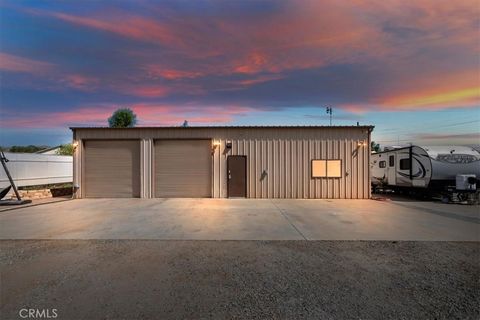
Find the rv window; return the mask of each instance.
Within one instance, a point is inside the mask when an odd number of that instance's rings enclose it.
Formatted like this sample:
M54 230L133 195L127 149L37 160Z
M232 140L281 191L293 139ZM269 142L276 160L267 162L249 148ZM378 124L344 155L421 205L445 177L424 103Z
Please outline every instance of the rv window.
M409 170L410 168L410 159L406 158L408 159L401 159L400 162L400 170Z
M385 168L386 166L386 161L380 161L379 164L380 169L381 168Z
M394 167L394 156L392 155L390 156L389 157L389 167Z

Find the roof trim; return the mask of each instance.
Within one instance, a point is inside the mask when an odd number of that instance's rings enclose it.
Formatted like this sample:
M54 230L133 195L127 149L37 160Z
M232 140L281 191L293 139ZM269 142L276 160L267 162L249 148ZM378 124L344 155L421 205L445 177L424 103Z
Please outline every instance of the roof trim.
M419 147L423 149L422 147L414 145L410 145L412 146L406 146L398 148L394 148L389 150L385 150L380 152L372 152L372 155L381 154L387 153L390 152L402 150L409 149L411 147Z
M36 152L33 153L35 154L42 154L42 153L57 149L58 148L59 148L63 145L58 145L56 146L51 147L43 149L42 149Z
M271 126L191 126L187 127L177 126L144 126L124 128L97 127L69 127L72 131L80 129L81 130L106 130L104 129L113 130L126 130L141 129L139 130L148 129L187 129L234 129L268 129L272 128L277 129L287 129L291 128L296 129L345 129L358 128L363 129L367 128L372 130L376 126L370 125L366 125L336 126L323 126L325 125L317 126L287 126L273 125Z

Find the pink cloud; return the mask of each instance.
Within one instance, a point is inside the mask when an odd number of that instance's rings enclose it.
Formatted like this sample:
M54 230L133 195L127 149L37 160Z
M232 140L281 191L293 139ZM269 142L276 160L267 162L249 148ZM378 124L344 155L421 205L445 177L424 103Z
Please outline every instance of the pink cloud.
M41 61L35 60L4 53L0 53L0 70L15 72L20 72L36 74L42 74L46 73L50 71L54 68L53 64Z
M66 23L152 44L160 44L162 49L145 50L143 45L129 47L128 52L138 52L136 70L141 72L117 81L107 88L135 96L149 98L165 97L173 92L208 96L210 91L239 90L262 83L288 77L291 71L335 65L357 65L371 69L385 81L369 92L357 95L358 100L338 106L353 113L372 111L439 109L461 107L479 107L480 96L475 89L479 82L477 65L460 62L455 53L464 52L467 57L480 53L477 24L480 6L474 0L454 1L420 0L413 1L352 0L348 3L336 1L306 1L300 5L293 1L283 3L282 9L257 15L243 17L216 15L209 17L207 24L204 17L192 14L150 15L164 18L158 20L116 10L87 16L41 11L30 11L36 14L55 18ZM96 86L95 80L76 75L66 79L69 86L82 91ZM19 62L11 59L3 63L3 69L30 70L42 69L32 60ZM204 89L201 76L225 77L231 75L235 80L226 78L224 84L212 89ZM153 84L144 80L161 79L169 86ZM443 57L447 53L452 53L451 57Z
M89 91L94 89L98 84L98 79L92 77L79 74L71 74L66 76L63 80L66 84L67 86L80 90Z
M249 79L237 81L236 83L243 86L250 86L255 85L261 83L277 80L283 79L286 77L285 76L277 74L272 74L274 75L264 75Z
M123 89L119 89L125 93L140 97L152 98L157 97L162 97L167 95L171 90L167 87L159 85L141 85L143 86L139 86L127 87Z
M143 103L132 105L132 109L138 116L140 126L174 125L180 125L185 119L192 125L203 125L211 123L227 123L233 121L236 116L240 116L255 111L251 108L240 106L230 105L232 106L205 106L187 105L179 106L175 105L153 104L148 104Z
M63 13L46 13L46 12L38 10L34 13L42 15L49 15L58 19L74 24L86 27L117 34L124 37L151 42L155 42L167 44L181 44L180 39L176 38L170 31L169 27L161 24L154 20L139 16L124 14L126 15L109 15L109 19L77 16Z
M122 106L110 104L100 104L97 106L89 106L79 107L73 111L30 113L27 114L19 112L6 114L2 112L2 126L6 128L56 128L72 126L108 126L107 120L115 110L121 107L129 107L137 114L138 126L180 126L185 119L192 125L203 125L211 123L225 124L233 121L235 117L248 113L254 112L254 109L240 106L201 106L187 105L183 106L163 104L136 103L130 106Z
M161 65L150 64L146 66L145 65L144 69L150 76L155 77L161 77L165 79L171 80L184 79L192 79L200 76L203 74L200 72L190 71L178 70L165 67Z

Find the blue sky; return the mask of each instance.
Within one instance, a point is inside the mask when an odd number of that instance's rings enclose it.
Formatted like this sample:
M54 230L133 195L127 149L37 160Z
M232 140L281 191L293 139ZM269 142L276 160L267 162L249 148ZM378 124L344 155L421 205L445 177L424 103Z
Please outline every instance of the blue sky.
M0 145L37 144L54 145L72 140L68 126L105 126L108 116L118 107L130 107L137 113L140 125L156 126L179 125L186 119L193 125L329 125L324 105L332 105L334 109L333 122L337 125L371 124L376 126L372 137L383 145L412 143L421 144L479 144L480 106L480 46L478 34L480 9L476 1L350 1L305 1L300 5L294 1L95 1L82 2L62 1L0 1Z

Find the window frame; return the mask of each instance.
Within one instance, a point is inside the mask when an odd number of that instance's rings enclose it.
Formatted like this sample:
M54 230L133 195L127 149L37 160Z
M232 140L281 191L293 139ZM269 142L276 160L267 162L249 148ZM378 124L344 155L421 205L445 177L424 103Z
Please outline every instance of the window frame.
M343 178L343 160L341 159L311 159L310 171L311 173L311 179L339 179ZM340 163L340 176L328 176L328 162L330 161L339 161ZM314 161L325 161L325 176L314 176L313 173L313 165Z
M388 167L386 165L386 161L384 160L380 161L379 162L379 168L383 168L381 169Z
M390 155L389 158L389 167L394 167L395 165L395 157L394 155Z

